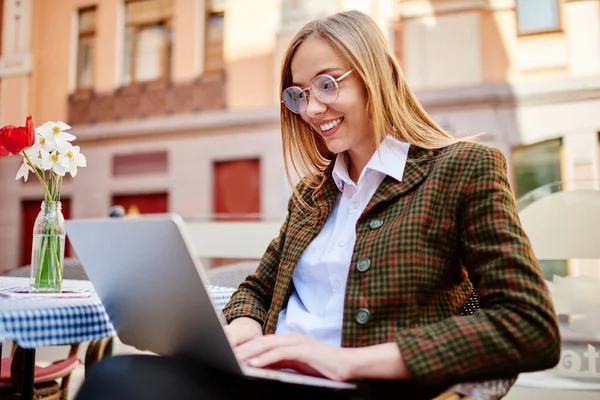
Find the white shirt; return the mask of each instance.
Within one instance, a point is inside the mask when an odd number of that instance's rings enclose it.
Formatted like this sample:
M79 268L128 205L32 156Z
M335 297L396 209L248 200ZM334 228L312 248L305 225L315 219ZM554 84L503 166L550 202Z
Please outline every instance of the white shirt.
M341 346L341 334L346 283L356 238L356 223L376 190L386 176L390 176L398 181L402 180L408 153L409 144L387 136L364 168L356 185L349 177L345 152L337 155L332 175L334 180L341 193L322 230L309 245L301 257L292 275L292 280L295 288L286 307L280 312L275 334L280 334L290 331L299 332L318 340L338 347Z

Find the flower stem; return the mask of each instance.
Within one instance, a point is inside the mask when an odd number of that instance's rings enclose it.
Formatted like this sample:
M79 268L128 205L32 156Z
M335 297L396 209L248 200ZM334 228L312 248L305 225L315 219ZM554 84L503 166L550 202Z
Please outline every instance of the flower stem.
M51 201L52 197L48 188L44 180L37 171L36 168L31 161L27 155L25 150L23 150L22 153L26 161L32 169L36 176L43 186L49 201Z
M57 201L60 200L63 177L62 176L58 176L57 179L58 179L57 188L58 188L56 198Z

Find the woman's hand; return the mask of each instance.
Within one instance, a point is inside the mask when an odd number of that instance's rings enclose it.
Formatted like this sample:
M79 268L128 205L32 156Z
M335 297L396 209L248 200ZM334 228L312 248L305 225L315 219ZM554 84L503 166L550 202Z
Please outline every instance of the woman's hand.
M245 317L241 317L236 319L235 319L228 325L224 327L224 329L229 341L233 347L240 345L262 335L262 328L259 322L251 318Z
M346 381L354 378L352 374L352 367L353 357L351 353L354 349L338 348L318 341L299 333L292 332L284 334L260 336L246 342L235 349L236 357L254 367L290 368L309 375L321 376L338 381Z

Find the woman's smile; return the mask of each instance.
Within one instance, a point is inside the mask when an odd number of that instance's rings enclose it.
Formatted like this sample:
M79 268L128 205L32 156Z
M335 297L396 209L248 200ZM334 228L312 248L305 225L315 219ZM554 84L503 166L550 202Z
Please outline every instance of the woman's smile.
M324 138L327 138L332 136L338 131L344 120L344 119L345 118L341 117L339 118L334 120L330 120L318 124L319 128L320 128L321 134Z

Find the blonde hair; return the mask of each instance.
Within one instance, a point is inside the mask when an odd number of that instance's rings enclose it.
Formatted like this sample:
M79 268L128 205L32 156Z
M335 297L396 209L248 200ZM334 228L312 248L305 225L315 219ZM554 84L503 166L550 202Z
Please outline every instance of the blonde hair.
M400 140L421 148L430 149L442 148L461 140L454 138L434 122L426 112L409 86L403 74L400 66L380 29L368 15L357 11L347 11L309 22L294 36L283 59L281 78L281 91L292 85L291 62L299 46L309 37L316 36L330 45L335 52L346 61L361 80L366 88L368 109L374 129L374 140L377 147L388 133ZM314 189L323 184L327 178L321 174L333 159L335 155L329 151L322 137L314 133L311 127L298 116L290 111L282 103L281 110L281 124L284 159L288 181L292 184L289 166L290 161L295 172L302 177L305 185ZM293 197L306 207L307 205L295 188Z

